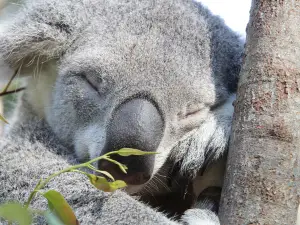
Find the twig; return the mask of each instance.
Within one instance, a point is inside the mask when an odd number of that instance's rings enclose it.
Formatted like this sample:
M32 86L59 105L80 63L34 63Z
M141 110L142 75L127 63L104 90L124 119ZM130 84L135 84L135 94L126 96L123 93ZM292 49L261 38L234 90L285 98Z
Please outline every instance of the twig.
M16 93L22 91L26 89L25 87L21 87L23 88L19 88L11 91L2 92L0 93L0 97L11 94Z
M10 94L16 93L21 91L25 89L24 87L20 88L10 91L8 91L9 88L12 82L15 78L19 72L20 71L20 67L18 70L16 70L12 76L2 92L0 93L0 97Z

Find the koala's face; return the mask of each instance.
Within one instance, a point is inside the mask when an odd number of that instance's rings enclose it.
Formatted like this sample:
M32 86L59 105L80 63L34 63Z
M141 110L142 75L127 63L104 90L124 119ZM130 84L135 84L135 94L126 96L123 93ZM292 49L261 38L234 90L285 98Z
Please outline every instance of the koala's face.
M77 48L71 49L60 59L58 73L50 109L47 114L47 120L57 135L66 143L71 145L75 150L79 158L84 159L93 158L109 152L123 148L131 148L160 153L156 155L147 156L113 157L128 167L128 175L123 174L117 166L105 161L98 163L99 169L108 171L116 178L124 180L130 185L140 185L145 183L162 167L174 146L182 139L199 127L202 122L206 119L211 107L216 103L215 85L211 76L209 46L209 40L190 28L191 24L186 24L190 16L185 16L180 20L174 19L173 24L168 28L168 16L165 20L155 21L162 13L149 14L149 19L140 21L142 11L133 15L128 15L118 26L105 29L96 21L91 21L92 25L86 29L83 35L75 40L74 44ZM200 29L205 32L206 27Z
M108 44L103 41L94 43L95 39L71 53L61 60L50 109L47 114L47 120L55 132L64 142L73 146L79 158L93 158L109 152L123 148L135 148L143 151L160 152L156 156L113 157L129 167L126 177L114 164L104 161L98 164L100 169L109 171L117 178L125 180L128 184L137 185L143 184L151 178L158 170L166 160L172 148L183 138L199 126L206 118L211 107L215 102L215 92L213 82L210 77L209 58L200 58L193 49L192 45L184 48L174 41L173 44L167 37L154 30L136 38L128 34L119 41Z
M181 157L190 148L197 152L197 148L202 147L199 159L203 160L204 145L213 143L210 137L214 131L215 123L212 129L200 129L201 125L211 117L213 109L228 96L226 88L213 74L212 64L211 35L204 18L193 5L187 1L109 1L103 4L96 0L91 0L88 4L54 0L49 3L41 1L30 6L32 10L17 23L25 27L16 29L0 37L0 45L5 47L1 54L9 56L7 61L11 64L18 64L20 56L31 65L44 56L48 58L54 57L55 67L38 68L49 78L43 84L50 90L47 103L43 108L43 114L55 133L65 145L74 150L80 159L87 160L121 148L134 148L144 151L157 152L160 154L144 156L111 157L128 166L128 174L124 174L114 165L105 161L98 163L99 169L108 171L117 179L125 180L130 186L140 186L146 183L152 176L158 172L171 154ZM207 138L200 139L201 145L186 141L196 133L200 138L202 134ZM25 42L18 52L12 51L14 42ZM18 40L14 32L27 33L26 39ZM178 149L181 143L185 143L183 148ZM191 156L186 159L192 162ZM34 24L26 27L29 22ZM224 142L214 139L219 143ZM36 93L34 98L40 94Z

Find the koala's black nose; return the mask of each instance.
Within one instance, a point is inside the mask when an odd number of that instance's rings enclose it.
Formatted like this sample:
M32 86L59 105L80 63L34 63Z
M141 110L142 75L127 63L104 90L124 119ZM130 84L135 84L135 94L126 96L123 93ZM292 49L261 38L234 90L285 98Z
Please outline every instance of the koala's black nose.
M144 151L155 152L163 136L164 128L164 121L160 112L155 104L145 99L138 99L140 98L127 101L120 105L114 112L107 129L106 144L101 154L103 154L123 148L133 148ZM153 171L155 155L137 156L122 157L117 155L113 155L112 158L124 164L128 167L128 173L126 174L122 173L118 167L113 164L102 161L99 162L99 169L108 171L117 179L123 180L131 185L138 185L147 182L150 178Z

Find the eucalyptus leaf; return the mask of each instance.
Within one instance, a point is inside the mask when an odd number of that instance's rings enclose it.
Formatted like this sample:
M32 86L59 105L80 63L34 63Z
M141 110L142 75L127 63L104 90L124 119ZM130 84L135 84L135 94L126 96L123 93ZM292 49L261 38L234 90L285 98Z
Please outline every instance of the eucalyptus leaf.
M50 190L43 194L43 195L48 201L48 205L51 212L55 214L61 221L63 224L70 225L77 225L79 224L74 213L72 209L62 195L58 192L54 190Z
M121 156L126 156L124 157L134 155L138 156L147 155L159 154L156 152L147 152L131 148L123 148L121 149L117 151L116 150L116 154L120 155Z
M0 205L0 217L1 217L9 221L10 222L14 222L19 224L20 225L30 225L32 221L32 216L28 209L26 208L22 205L18 203L5 203L7 204Z
M120 180L117 180L113 182L108 182L106 178L104 177L97 176L92 174L89 174L88 176L90 180L90 181L96 188L105 192L112 192L116 190L127 186L125 182Z
M115 181L114 177L108 172L106 171L98 170L96 171L105 175L112 180Z
M125 165L120 163L115 160L112 159L108 157L107 157L103 158L103 159L111 162L119 166L120 170L126 174L127 174L128 167Z
M60 219L52 212L48 210L44 215L49 225L64 225L64 223L62 223Z

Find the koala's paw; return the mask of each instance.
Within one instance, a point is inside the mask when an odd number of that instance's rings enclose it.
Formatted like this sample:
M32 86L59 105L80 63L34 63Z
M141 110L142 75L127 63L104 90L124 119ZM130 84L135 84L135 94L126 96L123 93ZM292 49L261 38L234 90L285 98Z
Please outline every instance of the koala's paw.
M218 206L217 202L209 198L203 197L199 198L197 202L192 209L187 210L181 218L183 223L187 225L220 225L220 223L218 217L214 212L216 212L218 207Z
M218 218L216 214L211 211L207 209L201 209L193 208L195 209L190 209L186 211L182 217L182 222L187 225L220 225L219 219Z

